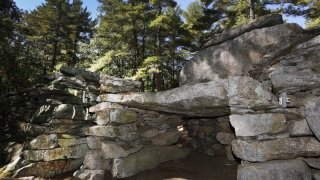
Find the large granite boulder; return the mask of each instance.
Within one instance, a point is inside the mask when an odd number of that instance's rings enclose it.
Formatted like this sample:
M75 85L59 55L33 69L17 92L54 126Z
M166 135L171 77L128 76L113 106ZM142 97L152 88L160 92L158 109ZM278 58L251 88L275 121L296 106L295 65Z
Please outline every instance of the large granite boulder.
M311 171L306 164L302 161L297 159L292 159L294 160L280 160L272 161L261 163L249 163L243 164L238 167L238 171L237 178L239 180L255 180L259 179L268 180L289 180L287 179L294 180L310 180L312 179L312 175Z
M255 29L259 29L272 26L279 24L282 24L283 22L282 16L278 14L269 14L271 15L267 15L259 17L250 22L250 23L238 26L235 28L224 31L222 33L218 34L210 39L207 43L205 43L204 47L217 45L229 40L231 40L247 32L251 31Z
M200 117L218 117L230 114L230 107L241 109L270 109L278 106L277 103L277 98L261 83L249 77L231 77L228 79L224 79L191 85L187 85L170 90L156 93L140 93L118 94L106 94L98 96L100 101L104 101L122 104L139 108L165 112L179 114L187 116Z
M266 141L247 140L234 140L232 143L232 150L236 156L243 160L254 162L262 162L270 160L283 159L288 159L295 158L300 156L311 157L315 157L320 155L320 142L316 138L312 137L301 137L297 138L285 138Z
M320 42L320 35L312 39L301 44L292 49L290 53L283 57L278 58L280 62L275 65L271 68L271 74L270 74L273 86L276 91L281 92L293 93L294 92L305 91L314 89L319 88L320 78L320 64L319 60Z
M300 37L300 35L303 29L295 24L281 24L279 25L253 30L245 33L233 39L215 46L209 47L198 52L193 58L182 70L180 74L180 84L185 84L193 82L200 82L220 79L221 78L227 78L231 76L240 76L247 75L250 70L263 59L262 57L273 51L277 50L281 47L286 45Z

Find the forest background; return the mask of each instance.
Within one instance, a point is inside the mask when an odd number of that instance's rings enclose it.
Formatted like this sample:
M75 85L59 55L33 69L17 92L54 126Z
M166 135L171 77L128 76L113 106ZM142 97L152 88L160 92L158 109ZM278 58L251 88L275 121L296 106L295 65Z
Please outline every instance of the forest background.
M185 10L181 9L175 0L98 0L98 13L97 18L93 19L89 10L83 4L83 0L46 0L34 9L30 11L19 9L13 0L0 0L0 94L31 86L42 81L43 77L56 71L63 65L85 68L91 71L100 72L119 77L142 81L146 91L159 91L173 88L179 86L179 73L182 68L191 58L194 53L202 49L204 44L213 36L229 29L246 23L256 18L267 14L278 13L285 15L303 17L306 21L306 29L320 26L320 0L196 0L188 5Z

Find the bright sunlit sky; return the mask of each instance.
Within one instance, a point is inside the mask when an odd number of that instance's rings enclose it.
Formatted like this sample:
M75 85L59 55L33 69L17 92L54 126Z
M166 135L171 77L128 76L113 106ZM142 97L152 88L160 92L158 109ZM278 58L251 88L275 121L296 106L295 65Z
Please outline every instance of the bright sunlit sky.
M19 8L26 10L32 10L36 8L36 6L38 6L42 4L45 0L14 0ZM96 18L98 14L97 10L98 4L99 3L95 0L83 0L84 5L87 6L88 10L90 11L93 18ZM284 17L284 19L288 22L294 22L299 24L300 26L305 27L305 19L301 17ZM186 9L186 8L190 3L194 1L195 0L176 0L182 9Z

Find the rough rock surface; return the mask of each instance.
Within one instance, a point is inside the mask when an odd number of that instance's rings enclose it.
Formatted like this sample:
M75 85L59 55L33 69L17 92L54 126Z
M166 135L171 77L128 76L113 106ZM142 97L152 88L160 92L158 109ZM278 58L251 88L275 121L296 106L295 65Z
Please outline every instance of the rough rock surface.
M232 29L228 30L225 31L220 34L218 34L207 42L204 46L206 47L220 44L228 40L234 39L235 38L245 33L255 29L259 29L272 26L279 24L282 24L283 22L281 15L275 14L270 14L272 15L268 15L260 17L259 17L256 19L247 24L242 25Z
M280 62L275 65L271 68L272 71L270 76L275 90L282 92L294 92L310 90L317 88L319 88L320 78L320 64L318 60L319 58L318 53L320 49L320 35L310 40L297 46L284 58L279 58Z
M311 130L314 133L318 140L320 140L320 97L316 97L318 98L314 98L308 101L305 108L306 119Z
M113 165L112 174L114 177L121 178L128 177L142 171L155 168L157 166L161 163L167 161L175 159L183 158L189 154L190 153L190 149L182 148L180 148L176 146L152 146L150 147L144 148L139 151L140 152L135 153L130 156L123 158L118 158L113 161Z
M77 178L77 179L84 180L105 180L105 171L103 170L79 170L75 172L73 176Z
M174 89L162 92L154 93L142 93L120 94L104 94L99 97L100 101L104 101L118 103L125 105L159 111L180 114L188 116L196 116L213 117L226 115L230 115L230 106L244 109L249 108L255 109L270 108L277 106L277 101L275 96L270 92L259 82L248 77L233 77L225 80L222 79L205 83L201 83L193 85L187 85Z
M107 159L113 159L118 158L125 157L140 150L142 147L142 145L140 143L136 142L129 143L121 141L107 141L102 143L102 153L104 158Z
M230 117L230 121L231 125L235 128L235 132L236 136L256 136L262 134L269 134L278 133L283 131L287 128L285 115L281 114L274 114L268 113L270 114L257 114L235 115L231 115Z
M310 170L306 164L302 161L297 159L292 159L294 160L280 160L272 161L261 163L253 163L243 164L238 167L238 172L237 179L240 180L255 180L259 179L268 180L289 180L287 179L294 180L311 180L312 178L312 174Z
M105 159L103 156L102 152L97 150L92 150L88 151L84 159L84 161L83 163L86 169L93 170L111 170L111 160L109 159Z
M105 126L93 126L86 129L86 135L96 136L114 138L118 137L122 140L126 141L130 141L134 140L138 138L137 128L135 124L124 124L126 125L116 126L109 125Z
M295 158L300 156L309 157L315 157L320 155L320 142L316 138L310 137L300 137L298 138L285 138L266 141L262 141L248 140L249 141L241 140L234 140L232 143L232 149L235 155L243 160L254 162L262 162L270 160L281 159L286 159Z
M239 76L246 75L249 70L256 64L259 64L262 57L272 51L276 50L281 47L284 46L298 38L302 31L302 28L295 24L281 24L275 26L252 30L239 36L236 38L213 47L209 47L198 52L188 64L183 69L180 74L180 83L185 84L193 82L200 82L214 80L221 78L227 78L231 76Z
M82 165L83 161L83 159L79 159L73 160L69 159L71 160L61 160L45 162L37 162L31 163L28 165L19 169L15 172L14 177L36 176L38 177L47 178L57 175L69 172L71 172L77 169Z

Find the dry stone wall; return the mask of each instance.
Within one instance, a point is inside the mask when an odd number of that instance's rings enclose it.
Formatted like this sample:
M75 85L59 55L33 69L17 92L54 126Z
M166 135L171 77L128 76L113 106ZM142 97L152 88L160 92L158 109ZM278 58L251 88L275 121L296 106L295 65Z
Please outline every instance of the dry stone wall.
M281 180L290 179L316 179L320 177L320 116L320 68L319 63L320 31L307 31L295 24L283 23L280 15L270 15L256 20L251 23L216 36L207 45L208 47L198 52L190 63L181 71L181 87L162 92L152 93L140 93L140 82L121 79L105 75L100 75L73 68L62 68L61 72L47 77L46 83L19 92L1 96L3 105L0 116L7 124L2 125L1 143L11 140L4 150L6 161L11 163L5 168L4 173L12 172L15 177L27 176L52 177L68 172L74 172L74 176L80 179L104 179L111 176L115 178L125 178L145 170L151 169L163 162L187 156L192 147L208 155L225 155L230 159L237 157L241 162L238 169L238 180L273 179Z

